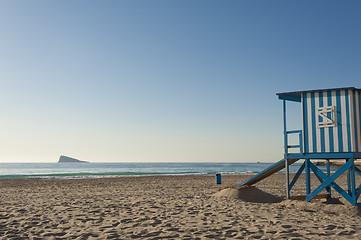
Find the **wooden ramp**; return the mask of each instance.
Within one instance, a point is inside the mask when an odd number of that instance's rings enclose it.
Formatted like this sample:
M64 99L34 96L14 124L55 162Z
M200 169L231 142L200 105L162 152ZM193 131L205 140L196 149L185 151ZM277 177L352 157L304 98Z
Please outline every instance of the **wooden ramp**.
M283 159L263 171L252 177L246 181L238 185L236 188L239 188L243 186L250 186L277 172L285 168L285 159ZM300 159L288 159L288 164L290 165L294 163Z

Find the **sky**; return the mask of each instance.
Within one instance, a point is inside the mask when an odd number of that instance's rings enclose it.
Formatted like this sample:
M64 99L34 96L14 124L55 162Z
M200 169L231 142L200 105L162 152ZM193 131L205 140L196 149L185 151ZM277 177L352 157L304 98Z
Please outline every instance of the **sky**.
M40 1L0 0L0 162L56 162L63 155L94 162L275 162L283 157L283 137L282 104L275 93L301 90L344 87L361 87L361 1L295 1L283 0L265 1L162 0L96 1L88 0ZM290 104L289 109L290 120L289 129L300 129L300 104Z

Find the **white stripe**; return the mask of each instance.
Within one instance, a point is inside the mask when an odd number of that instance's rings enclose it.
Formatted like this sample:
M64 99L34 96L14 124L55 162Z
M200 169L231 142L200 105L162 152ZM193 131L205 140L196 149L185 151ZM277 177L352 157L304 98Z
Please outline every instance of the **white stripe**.
M313 147L312 130L312 114L311 97L311 93L307 93L307 104L308 126L308 138L309 152L312 153L313 153Z
M330 152L330 148L329 133L329 128L324 128L325 144L325 152ZM326 107L328 106L327 96L327 92L324 92L323 97L323 104L324 102L323 106Z
M354 152L355 150L355 144L356 140L355 131L354 112L354 105L353 101L355 96L354 97L353 91L349 91L350 94L348 95L350 96L349 99L350 117L350 122L351 120L350 126L351 130L351 134L352 150L350 151Z
M321 152L321 134L320 129L317 125L316 127L316 143L317 148L315 152ZM315 105L316 117L318 118L317 114L319 106L319 92L315 92ZM317 118L315 122L317 123Z
M361 125L360 116L360 92L356 91L358 92L355 92L356 102L356 120L358 124L357 125L358 127L356 132L358 144L357 143L358 147L355 151L360 152L361 150L361 134L360 123Z
M341 110L342 124L342 130L343 146L343 150L344 152L348 152L348 141L347 126L349 123L347 122L346 105L346 100L345 91L343 90L341 90L340 93Z
M337 128L338 130L338 124L335 125L337 126L333 127L334 143L334 152L339 152L338 139L338 133ZM336 106L336 110L335 115L336 113L336 119L337 117L337 108L336 95L336 91L332 91L332 106ZM337 119L337 122L341 121L338 119Z

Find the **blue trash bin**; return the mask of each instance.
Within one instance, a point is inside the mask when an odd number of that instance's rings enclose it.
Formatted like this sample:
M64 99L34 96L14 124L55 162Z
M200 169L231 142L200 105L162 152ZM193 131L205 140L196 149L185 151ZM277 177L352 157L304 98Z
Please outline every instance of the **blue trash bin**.
M221 184L221 175L222 174L218 173L216 175L216 184Z

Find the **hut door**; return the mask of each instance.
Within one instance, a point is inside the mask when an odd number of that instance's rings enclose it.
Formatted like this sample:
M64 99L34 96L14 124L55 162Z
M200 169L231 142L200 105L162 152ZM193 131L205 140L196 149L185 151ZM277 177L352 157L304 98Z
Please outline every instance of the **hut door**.
M317 126L318 128L322 128L335 127L337 123L337 117L336 110L335 106L330 106L328 107L321 107L317 109L317 118L316 116Z

